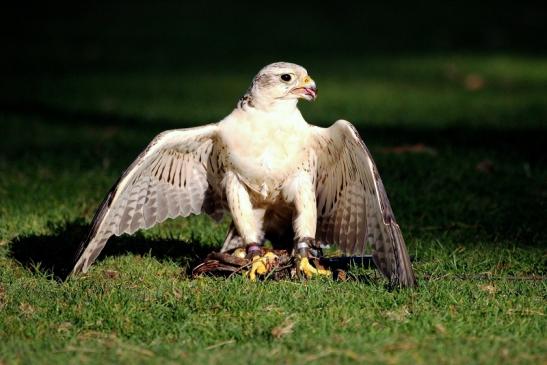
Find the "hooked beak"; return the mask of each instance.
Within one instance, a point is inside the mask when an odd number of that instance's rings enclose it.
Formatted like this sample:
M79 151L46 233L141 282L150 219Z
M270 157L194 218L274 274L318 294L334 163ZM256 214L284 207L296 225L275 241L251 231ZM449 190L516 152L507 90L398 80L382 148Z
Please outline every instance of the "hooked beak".
M298 86L291 91L291 93L296 94L299 98L303 98L309 101L315 100L317 96L317 88L315 83L310 76L306 75L301 81Z

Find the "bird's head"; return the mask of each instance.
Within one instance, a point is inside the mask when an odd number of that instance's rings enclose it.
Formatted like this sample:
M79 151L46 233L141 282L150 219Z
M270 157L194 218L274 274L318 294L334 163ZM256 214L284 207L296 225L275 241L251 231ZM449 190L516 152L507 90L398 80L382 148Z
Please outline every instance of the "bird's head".
M305 68L296 64L284 62L277 62L266 66L260 70L253 80L247 94L251 96L254 102L264 105L275 104L285 101L295 103L301 98L310 101L315 100L317 96L317 88L315 82L308 74Z

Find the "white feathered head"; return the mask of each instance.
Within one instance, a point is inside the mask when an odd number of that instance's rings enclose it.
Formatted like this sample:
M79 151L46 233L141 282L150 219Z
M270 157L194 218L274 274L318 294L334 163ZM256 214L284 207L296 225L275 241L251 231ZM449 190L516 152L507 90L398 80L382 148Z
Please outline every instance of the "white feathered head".
M315 82L308 74L306 69L296 64L284 62L277 62L268 65L261 69L255 77L247 93L255 99L287 100L297 100L301 98L311 101L317 97L317 88Z

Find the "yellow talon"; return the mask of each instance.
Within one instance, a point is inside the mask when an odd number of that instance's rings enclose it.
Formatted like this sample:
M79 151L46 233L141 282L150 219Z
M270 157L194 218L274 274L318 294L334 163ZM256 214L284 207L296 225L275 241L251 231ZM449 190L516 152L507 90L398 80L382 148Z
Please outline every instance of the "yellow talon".
M279 257L271 252L267 252L264 256L254 256L250 271L248 273L249 279L252 281L256 281L256 275L263 275L269 272L272 266Z
M331 271L330 270L318 269L312 266L309 261L307 257L303 257L305 258L301 258L298 267L299 270L305 274L307 278L312 278L314 274L315 275L328 275L328 276L332 275Z

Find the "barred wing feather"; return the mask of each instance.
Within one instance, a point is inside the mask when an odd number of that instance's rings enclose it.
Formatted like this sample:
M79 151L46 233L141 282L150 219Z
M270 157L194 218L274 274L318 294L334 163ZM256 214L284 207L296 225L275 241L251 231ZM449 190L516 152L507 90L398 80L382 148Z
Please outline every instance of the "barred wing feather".
M126 170L105 198L95 215L89 235L82 243L76 258L76 263L71 273L86 272L100 253L111 236L126 233L131 234L140 229L149 228L167 219L205 212L212 214L220 210L213 198L222 178L222 166L215 143L217 126L212 124L201 127L172 130L159 134Z
M316 194L318 218L316 235L318 239L338 246L345 255L363 255L367 244L372 245L373 259L378 269L395 285L409 287L416 286L416 281L401 231L396 221L383 184L371 155L358 133L351 123L341 120L329 128L313 127L314 149L316 160Z

